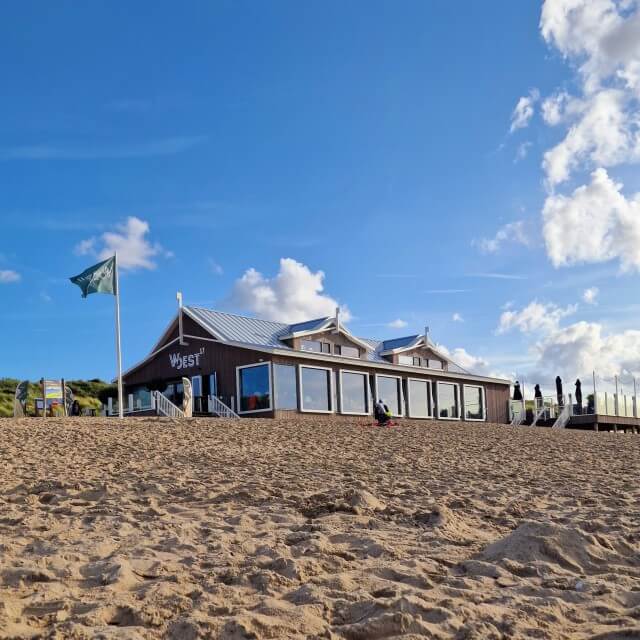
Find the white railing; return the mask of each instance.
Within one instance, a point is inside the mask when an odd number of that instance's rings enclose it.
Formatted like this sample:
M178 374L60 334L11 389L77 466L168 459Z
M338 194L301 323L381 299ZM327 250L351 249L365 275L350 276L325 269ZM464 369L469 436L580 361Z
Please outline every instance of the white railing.
M234 411L230 408L218 398L216 396L210 395L208 399L209 412L213 414L217 415L222 418L239 418L240 416Z
M509 406L511 417L510 426L520 426L526 417L526 412L525 405L524 401L516 400L511 400Z
M154 391L153 394L155 407L157 413L173 418L184 418L185 416L184 412L178 407L171 402L168 398L158 391Z
M530 426L535 427L538 421L546 412L547 408L542 398L536 398L535 410L533 420Z
M572 406L571 402L565 404L553 425L552 426L553 429L558 429L565 428L567 424L568 424L572 414Z

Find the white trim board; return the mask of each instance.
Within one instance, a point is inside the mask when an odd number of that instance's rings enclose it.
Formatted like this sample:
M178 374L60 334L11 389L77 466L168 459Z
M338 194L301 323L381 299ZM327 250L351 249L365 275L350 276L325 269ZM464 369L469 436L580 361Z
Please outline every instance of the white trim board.
M368 372L358 371L354 370L340 369L338 377L339 395L338 401L339 405L339 413L345 415L355 415L366 416L371 415L372 410L370 396L370 385ZM343 404L343 373L354 374L364 376L365 380L365 386L363 390L365 393L365 402L366 412L350 412L344 411Z
M273 411L274 400L273 395L273 384L272 377L271 362L267 361L245 365L236 366L236 391L237 403L236 412L240 415L245 415L268 412ZM269 385L269 407L260 409L245 411L241 409L241 401L240 370L261 366L267 366Z
M305 413L319 413L328 414L335 413L334 404L334 397L335 393L333 369L329 367L323 367L311 365L298 364L298 382L299 404L299 411ZM304 390L302 382L302 369L304 368L322 370L329 372L329 410L307 409L304 408Z

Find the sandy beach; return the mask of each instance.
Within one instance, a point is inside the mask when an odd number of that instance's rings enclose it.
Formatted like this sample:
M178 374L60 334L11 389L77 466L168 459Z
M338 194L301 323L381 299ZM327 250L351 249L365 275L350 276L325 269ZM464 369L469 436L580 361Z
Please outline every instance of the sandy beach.
M353 640L384 638L640 638L640 438L632 435L431 422L386 429L319 418L307 421L213 420L172 421L152 418L124 421L98 419L0 420L0 638L347 638Z

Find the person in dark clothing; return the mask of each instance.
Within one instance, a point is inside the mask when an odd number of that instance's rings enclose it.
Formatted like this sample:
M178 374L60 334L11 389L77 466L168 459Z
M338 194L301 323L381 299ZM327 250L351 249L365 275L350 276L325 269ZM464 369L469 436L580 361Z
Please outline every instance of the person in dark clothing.
M377 421L379 426L385 426L390 422L391 418L391 414L387 405L383 401L382 399L379 399L375 406L374 412L374 416Z
M80 406L78 401L74 400L71 406L71 416L80 416Z
M578 414L582 414L582 405L583 399L581 387L581 382L578 378L575 383L575 397L577 408Z
M516 380L514 385L513 396L513 400L523 400L523 398L519 381Z

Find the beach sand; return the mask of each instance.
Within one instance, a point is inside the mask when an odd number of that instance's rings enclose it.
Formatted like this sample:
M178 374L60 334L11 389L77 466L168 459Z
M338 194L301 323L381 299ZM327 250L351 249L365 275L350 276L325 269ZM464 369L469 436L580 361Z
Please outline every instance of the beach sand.
M321 417L310 420L177 421L153 419L0 420L0 638L345 638L355 640L386 638L640 638L640 438L630 435L438 422L410 423L389 430Z

